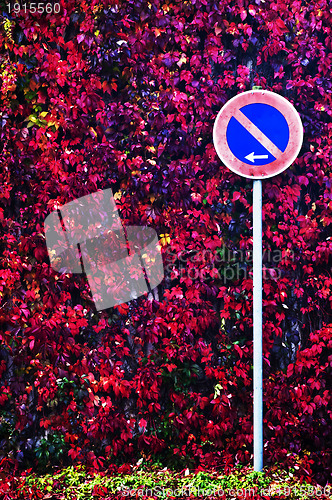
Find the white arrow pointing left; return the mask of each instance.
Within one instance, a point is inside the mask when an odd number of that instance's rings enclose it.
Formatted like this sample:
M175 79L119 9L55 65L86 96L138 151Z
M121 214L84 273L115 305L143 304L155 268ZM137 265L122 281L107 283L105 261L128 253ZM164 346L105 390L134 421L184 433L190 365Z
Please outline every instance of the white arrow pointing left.
M254 152L251 153L244 157L253 163L255 162L255 159L268 159L268 155L255 155Z

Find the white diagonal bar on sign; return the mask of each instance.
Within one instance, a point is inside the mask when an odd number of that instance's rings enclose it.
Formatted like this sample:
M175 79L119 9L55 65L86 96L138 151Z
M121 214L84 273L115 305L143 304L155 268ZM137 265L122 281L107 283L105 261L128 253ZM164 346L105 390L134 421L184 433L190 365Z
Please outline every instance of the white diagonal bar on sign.
M251 135L277 159L282 155L282 151L252 122L239 110L235 110L237 111L232 115Z

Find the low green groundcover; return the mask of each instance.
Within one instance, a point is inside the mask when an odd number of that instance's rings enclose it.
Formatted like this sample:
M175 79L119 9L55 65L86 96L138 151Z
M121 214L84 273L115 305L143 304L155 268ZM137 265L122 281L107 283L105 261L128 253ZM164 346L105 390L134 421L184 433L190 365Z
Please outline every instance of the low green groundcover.
M136 498L148 500L167 498L172 499L205 498L226 500L237 499L282 499L293 500L318 499L332 499L332 487L310 484L310 479L301 482L296 476L296 470L282 471L277 466L265 468L263 472L255 472L249 467L236 468L230 473L226 475L219 472L193 471L186 469L181 472L177 472L164 468L146 467L141 463L135 467L128 467L127 473L112 474L103 472L91 472L82 466L70 467L57 471L52 474L37 475L31 471L18 476L0 473L0 498L4 500L24 499L79 500L95 498L116 499Z

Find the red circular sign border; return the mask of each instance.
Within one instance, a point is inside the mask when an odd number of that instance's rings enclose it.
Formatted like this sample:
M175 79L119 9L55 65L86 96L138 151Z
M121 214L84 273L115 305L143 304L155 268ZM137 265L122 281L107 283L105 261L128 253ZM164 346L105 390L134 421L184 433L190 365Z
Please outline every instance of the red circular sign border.
M244 177L254 179L264 179L272 177L279 174L285 170L291 165L298 155L302 146L303 138L303 128L300 116L291 103L281 95L267 90L250 90L237 95L230 99L222 108L216 117L213 129L213 142L217 153L222 162L232 171ZM290 136L288 144L282 155L271 163L264 165L249 165L236 158L230 149L227 142L226 133L228 124L235 111L248 104L254 103L262 103L270 105L274 107L282 113L288 123Z

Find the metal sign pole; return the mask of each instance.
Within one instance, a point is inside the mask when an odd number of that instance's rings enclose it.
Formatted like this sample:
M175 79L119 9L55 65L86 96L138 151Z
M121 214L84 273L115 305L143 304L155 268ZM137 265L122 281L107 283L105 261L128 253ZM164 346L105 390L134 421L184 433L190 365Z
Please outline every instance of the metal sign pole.
M254 446L254 471L261 471L263 467L263 373L262 340L262 180L254 180L253 183L253 422L254 430L253 434Z

